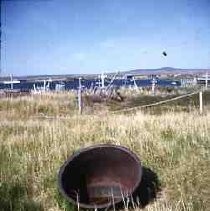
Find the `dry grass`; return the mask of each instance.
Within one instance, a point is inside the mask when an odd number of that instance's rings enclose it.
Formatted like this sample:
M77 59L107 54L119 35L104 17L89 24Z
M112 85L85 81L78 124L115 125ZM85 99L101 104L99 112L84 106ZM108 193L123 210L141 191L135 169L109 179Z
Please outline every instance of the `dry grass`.
M140 113L126 115L124 114L115 115L107 113L98 115L86 114L79 116L76 111L75 98L73 94L49 94L44 96L26 97L11 100L5 99L0 101L0 181L0 210L69 210L73 209L69 204L64 201L57 191L57 175L59 168L69 155L71 155L77 149L99 143L109 143L123 145L134 151L141 159L144 165L156 172L160 180L162 188L162 192L157 200L146 207L145 210L208 210L210 206L210 167L210 114L207 110L205 115L201 116L195 111L191 113L182 112L178 113L172 112L168 112L159 116ZM56 118L54 119L36 118L41 115L61 116L66 116L69 118L63 119Z

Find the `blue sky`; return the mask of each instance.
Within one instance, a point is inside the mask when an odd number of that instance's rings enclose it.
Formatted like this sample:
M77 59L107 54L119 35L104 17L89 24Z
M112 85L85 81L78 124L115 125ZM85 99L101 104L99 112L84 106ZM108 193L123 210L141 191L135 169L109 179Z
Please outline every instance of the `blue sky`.
M87 73L96 73L117 71L134 69L155 68L169 66L183 68L210 68L210 0L32 0L2 0L1 14L2 32L1 63L2 75L12 74L17 75L58 74ZM168 53L167 58L162 55L163 51Z

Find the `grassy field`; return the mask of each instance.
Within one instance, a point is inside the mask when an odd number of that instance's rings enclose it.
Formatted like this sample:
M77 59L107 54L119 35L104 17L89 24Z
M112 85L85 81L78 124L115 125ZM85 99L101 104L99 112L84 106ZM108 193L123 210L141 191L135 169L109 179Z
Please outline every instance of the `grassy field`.
M70 154L81 148L100 143L109 143L126 146L136 153L140 158L143 165L156 173L161 184L157 199L146 206L143 210L196 210L210 210L210 113L209 107L206 103L204 115L199 115L197 105L184 102L178 105L165 107L159 112L142 111L126 114L113 114L108 110L125 107L124 103L95 104L90 107L86 107L83 115L78 115L75 95L70 93L53 94L0 100L0 210L27 210L34 211L43 210L50 211L73 210L73 207L66 202L57 190L57 174L60 167ZM126 106L137 105L145 99L140 96L128 100ZM180 106L188 109L175 109Z

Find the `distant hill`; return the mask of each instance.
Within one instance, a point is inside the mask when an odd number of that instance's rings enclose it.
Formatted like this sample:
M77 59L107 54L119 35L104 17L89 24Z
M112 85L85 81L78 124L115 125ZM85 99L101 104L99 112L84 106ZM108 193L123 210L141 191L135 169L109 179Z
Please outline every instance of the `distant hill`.
M203 74L207 72L210 73L210 69L185 69L169 67L161 67L163 68L151 69L136 69L128 71L126 71L123 73L130 74L134 74L134 75L138 74L143 75L160 74Z
M210 73L210 69L185 69L169 67L161 67L163 68L151 69L137 69L125 71L120 71L119 74L122 75L126 74L135 75L173 75L177 74L182 75L198 75L205 74L207 71L209 75ZM80 77L89 78L97 78L100 73L98 74L75 74L55 75L41 75L21 76L14 76L14 79L19 80L25 80L29 81L44 80L48 79L57 80L69 80ZM0 82L6 80L10 80L10 78L9 76L5 76L1 77L0 75ZM110 73L106 73L106 75L111 76L115 75L117 71Z

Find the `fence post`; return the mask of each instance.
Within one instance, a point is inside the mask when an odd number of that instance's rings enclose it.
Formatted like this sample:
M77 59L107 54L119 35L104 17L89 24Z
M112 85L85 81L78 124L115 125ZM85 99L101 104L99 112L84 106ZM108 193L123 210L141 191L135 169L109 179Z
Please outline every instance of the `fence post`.
M199 109L201 115L203 112L203 93L201 90L199 93Z
M78 100L79 114L82 114L82 90L81 81L81 77L79 77L79 83L78 96Z

